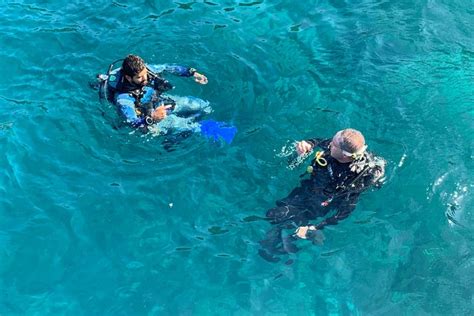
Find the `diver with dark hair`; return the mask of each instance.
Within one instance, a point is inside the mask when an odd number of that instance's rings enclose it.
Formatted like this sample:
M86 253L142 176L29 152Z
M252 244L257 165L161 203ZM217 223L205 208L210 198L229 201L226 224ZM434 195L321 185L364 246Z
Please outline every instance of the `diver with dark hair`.
M230 145L238 129L229 123L210 120L196 121L204 115L209 114L212 110L208 102L196 97L169 95L165 93L174 87L161 76L164 72L184 77L193 77L198 84L207 84L208 80L206 76L196 71L196 69L183 66L166 64L160 65L148 65L137 55L128 55L123 61L120 68L114 69L115 64L121 60L111 63L106 74L97 75L99 82L99 95L115 105L122 116L132 127L139 128L145 132L151 131L155 134L166 135L175 137L184 138L195 132L199 132L203 136L214 141L224 140Z
M274 255L296 252L298 248L292 243L298 239L311 239L317 230L321 230L328 225L336 225L339 221L348 217L353 211L362 192L374 186L380 186L383 182L385 163L383 159L368 152L364 137L359 131L352 129L345 129L336 133L332 139L324 139L316 138L298 142L295 147L299 155L306 155L318 148L311 163L307 169L308 179L302 180L299 187L293 189L287 197L276 202L276 207L269 209L266 214L266 218L275 226L266 234L266 238L260 242L262 248L258 251L262 257L270 261L279 261ZM325 216L331 211L336 211L335 215L329 217L316 224L309 223L314 219ZM282 236L285 229L295 230L293 235Z
M208 102L197 98L167 96L163 94L174 87L168 81L162 78L161 74L165 72L184 77L193 77L196 82L202 84L207 84L208 80L205 76L197 72L196 69L177 65L147 65L140 56L128 55L123 61L120 69L107 76L108 99L114 103L126 121L134 127L147 127L154 124L164 133L171 127L184 131L191 130L197 126L191 114L201 113L205 114L210 113L211 109Z

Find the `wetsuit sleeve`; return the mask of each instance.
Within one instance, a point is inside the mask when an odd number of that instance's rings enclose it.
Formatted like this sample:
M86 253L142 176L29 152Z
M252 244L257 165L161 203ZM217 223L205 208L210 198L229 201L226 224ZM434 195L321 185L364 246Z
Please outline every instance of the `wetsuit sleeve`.
M125 117L126 121L134 127L138 127L144 124L145 124L145 119L141 118L136 115L135 108L134 99L130 96L128 94L124 93L125 94L118 94L116 98L116 103L117 107L121 114Z
M306 139L305 141L313 145L313 149L315 147L319 147L324 150L328 149L328 147L331 141L331 139L317 138L309 138L311 139Z
M360 193L353 193L346 198L342 201L340 203L337 208L338 210L336 214L326 219L317 225L315 225L316 229L320 230L324 228L325 226L330 225L337 225L338 222L348 217L354 210L356 206Z
M185 77L189 77L193 76L196 71L194 68L187 67L174 64L160 64L158 65L147 65L150 70L158 74L160 74L164 72L170 73L174 75Z
M306 139L305 141L313 145L314 148L316 146L323 141L323 139L321 138L309 138L311 139Z

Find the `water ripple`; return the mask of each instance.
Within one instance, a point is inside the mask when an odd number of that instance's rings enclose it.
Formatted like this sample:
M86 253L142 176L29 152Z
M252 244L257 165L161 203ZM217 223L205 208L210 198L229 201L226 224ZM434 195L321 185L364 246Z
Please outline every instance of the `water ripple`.
M321 2L249 1L143 1L132 4L120 1L108 3L65 3L60 1L38 4L11 3L1 7L0 98L0 150L0 257L1 293L9 299L0 301L0 314L85 314L90 315L205 314L212 310L219 314L287 314L289 310L317 314L467 314L471 294L472 260L472 121L474 48L471 10L465 1L448 2L338 1ZM258 257L259 242L271 226L263 217L266 210L298 184L300 169L290 170L275 153L287 142L316 136L329 137L336 131L349 126L363 130L370 148L388 159L388 182L378 192L367 192L350 218L324 232L325 241L317 245L298 241L299 252L285 257L281 264L270 264ZM144 135L123 125L111 105L101 104L87 83L111 62L132 52L143 56L147 61L177 63L195 67L209 77L209 85L201 86L188 79L169 76L177 95L194 95L210 101L215 111L208 117L236 125L240 131L231 146L212 143L195 134L170 149L162 138Z

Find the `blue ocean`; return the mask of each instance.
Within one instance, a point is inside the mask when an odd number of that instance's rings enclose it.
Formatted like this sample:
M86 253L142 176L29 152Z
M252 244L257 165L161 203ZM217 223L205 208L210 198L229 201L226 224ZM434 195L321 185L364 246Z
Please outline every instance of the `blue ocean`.
M474 315L474 303L474 8L472 0L312 0L306 1L258 0L18 1L0 2L0 315ZM351 217L323 230L317 243L299 239L297 253L282 254L280 262L268 262L258 255L259 243L272 226L264 218L266 211L298 185L308 161L291 169L285 156L294 141L316 137L332 137L338 130L349 127L363 131L370 150L387 159L387 181L381 189L364 193ZM208 77L208 85L199 85L189 78L166 76L175 86L173 95L194 96L209 101L214 111L206 118L230 124L238 129L231 144L193 134L168 148L165 137L141 133L123 124L114 106L99 100L98 92L89 86L97 74L106 72L110 63L131 53L138 54L151 64L172 63L193 67Z

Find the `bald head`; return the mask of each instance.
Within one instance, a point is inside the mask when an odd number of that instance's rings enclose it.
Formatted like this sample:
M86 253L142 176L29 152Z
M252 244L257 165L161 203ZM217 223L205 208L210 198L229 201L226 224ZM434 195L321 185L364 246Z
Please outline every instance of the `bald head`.
M365 139L361 132L354 129L348 128L350 129L345 129L338 132L336 134L333 138L331 144L331 155L335 158L340 162L349 162L351 161L361 154L363 154L367 146L365 144Z
M337 142L341 149L349 153L354 153L358 152L364 148L365 144L365 139L361 132L354 129L349 128L340 131L334 136L333 141Z

